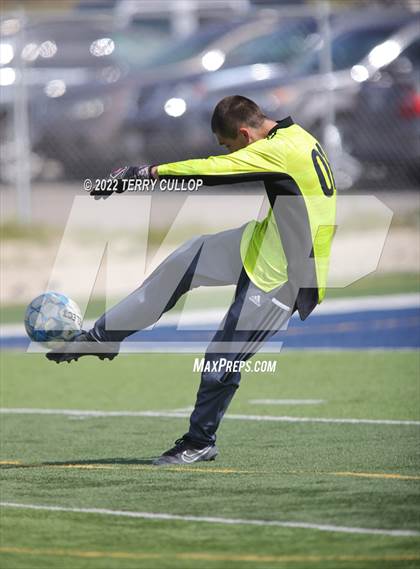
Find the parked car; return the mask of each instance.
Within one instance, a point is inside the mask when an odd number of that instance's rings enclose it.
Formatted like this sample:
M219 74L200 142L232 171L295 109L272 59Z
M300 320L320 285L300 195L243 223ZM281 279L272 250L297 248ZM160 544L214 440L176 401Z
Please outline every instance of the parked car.
M106 16L85 17L64 15L48 17L31 17L25 22L12 15L4 17L0 22L1 39L0 44L0 114L2 127L0 138L0 162L3 180L13 176L14 162L14 134L13 117L17 98L23 96L27 99L30 113L30 132L31 144L38 158L34 162L33 176L37 174L43 157L50 158L48 150L42 147L49 144L46 129L57 115L58 101L71 92L86 92L87 87L106 92L124 81L133 65L143 63L169 39L169 32L165 35L151 26L140 29L115 29L111 18Z
M366 60L364 65L353 68L353 77L361 85L350 113L339 121L338 126L342 133L343 143L348 152L363 164L364 180L387 186L396 182L405 184L409 187L418 186L420 179L420 24L416 21L393 36Z

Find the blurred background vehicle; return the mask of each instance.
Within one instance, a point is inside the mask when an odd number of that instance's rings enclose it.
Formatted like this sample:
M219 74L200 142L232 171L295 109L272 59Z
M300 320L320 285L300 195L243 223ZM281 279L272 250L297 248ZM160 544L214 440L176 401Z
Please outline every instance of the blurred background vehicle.
M106 15L99 15L94 18L85 19L71 14L63 14L48 18L37 16L19 20L16 16L1 21L2 32L0 61L3 65L0 69L0 96L1 114L4 127L0 141L2 171L7 180L13 173L13 118L16 100L23 94L29 110L29 131L32 150L31 172L33 176L40 175L46 158L55 158L54 153L50 156L47 148L45 152L42 143L47 127L53 132L61 125L55 122L59 115L71 120L72 115L65 112L54 103L62 96L68 104L68 93L87 93L91 88L106 93L110 86L123 81L132 66L142 64L171 37L169 31L149 22L143 27L115 29L111 18ZM100 109L85 104L82 108L100 117Z
M382 47L382 51L372 52L371 57L361 66L355 66L352 71L353 76L361 85L350 112L337 123L348 151L363 164L368 183L386 184L390 180L395 184L410 184L410 181L420 183L420 24L413 22L394 35ZM363 136L357 136L362 129Z

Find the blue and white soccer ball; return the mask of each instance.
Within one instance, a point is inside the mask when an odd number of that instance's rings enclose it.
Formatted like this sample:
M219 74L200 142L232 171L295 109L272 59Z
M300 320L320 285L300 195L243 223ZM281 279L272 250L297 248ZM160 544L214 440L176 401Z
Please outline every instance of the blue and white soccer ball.
M66 296L62 294L54 292L48 292L35 298L27 307L24 320L26 331L31 340L37 342L46 344L50 347L56 343L70 340L80 333L82 324L82 318L80 309L76 303Z

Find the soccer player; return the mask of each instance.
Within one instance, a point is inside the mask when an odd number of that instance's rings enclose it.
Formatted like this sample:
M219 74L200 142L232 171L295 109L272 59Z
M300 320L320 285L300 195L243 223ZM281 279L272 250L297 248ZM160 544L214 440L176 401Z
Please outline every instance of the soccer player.
M205 185L230 184L257 181L264 182L270 206L268 216L261 221L252 221L239 228L193 238L169 255L143 283L140 287L98 319L91 331L84 332L62 350L48 353L47 358L57 362L70 361L84 355L94 355L102 359L116 357L121 341L129 335L154 323L188 291L199 286L236 285L235 296L220 326L207 349L195 406L190 418L189 430L156 460L155 464L190 464L200 461L214 460L218 452L215 445L217 428L240 382L241 375L237 364L251 358L272 335L286 325L295 310L304 320L324 298L331 242L334 233L336 192L332 172L325 153L318 141L289 117L277 122L268 118L254 102L242 96L228 96L218 103L212 116L211 127L220 144L228 149L228 154L153 166L121 167L110 175L117 178L202 179Z

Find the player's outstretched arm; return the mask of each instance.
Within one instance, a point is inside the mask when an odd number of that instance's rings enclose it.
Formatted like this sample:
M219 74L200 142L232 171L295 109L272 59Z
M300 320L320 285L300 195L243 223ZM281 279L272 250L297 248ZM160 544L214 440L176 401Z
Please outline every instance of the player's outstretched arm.
M173 179L177 178L190 179L201 179L205 185L211 185L229 184L264 180L270 174L284 171L281 156L280 148L273 148L274 141L267 139L262 139L232 153L214 156L204 159L195 159L158 165L152 169L159 179ZM273 163L273 149L277 160Z
M271 174L284 171L282 166L281 149L276 148L276 161L273 163L273 142L269 139L262 139L246 147L229 154L214 156L203 159L195 159L157 165L125 166L118 168L109 174L111 179L175 179L179 178L186 179L201 179L206 186L229 184L253 181L261 181ZM91 195L97 196L97 193L91 192ZM102 192L99 197L103 197Z

